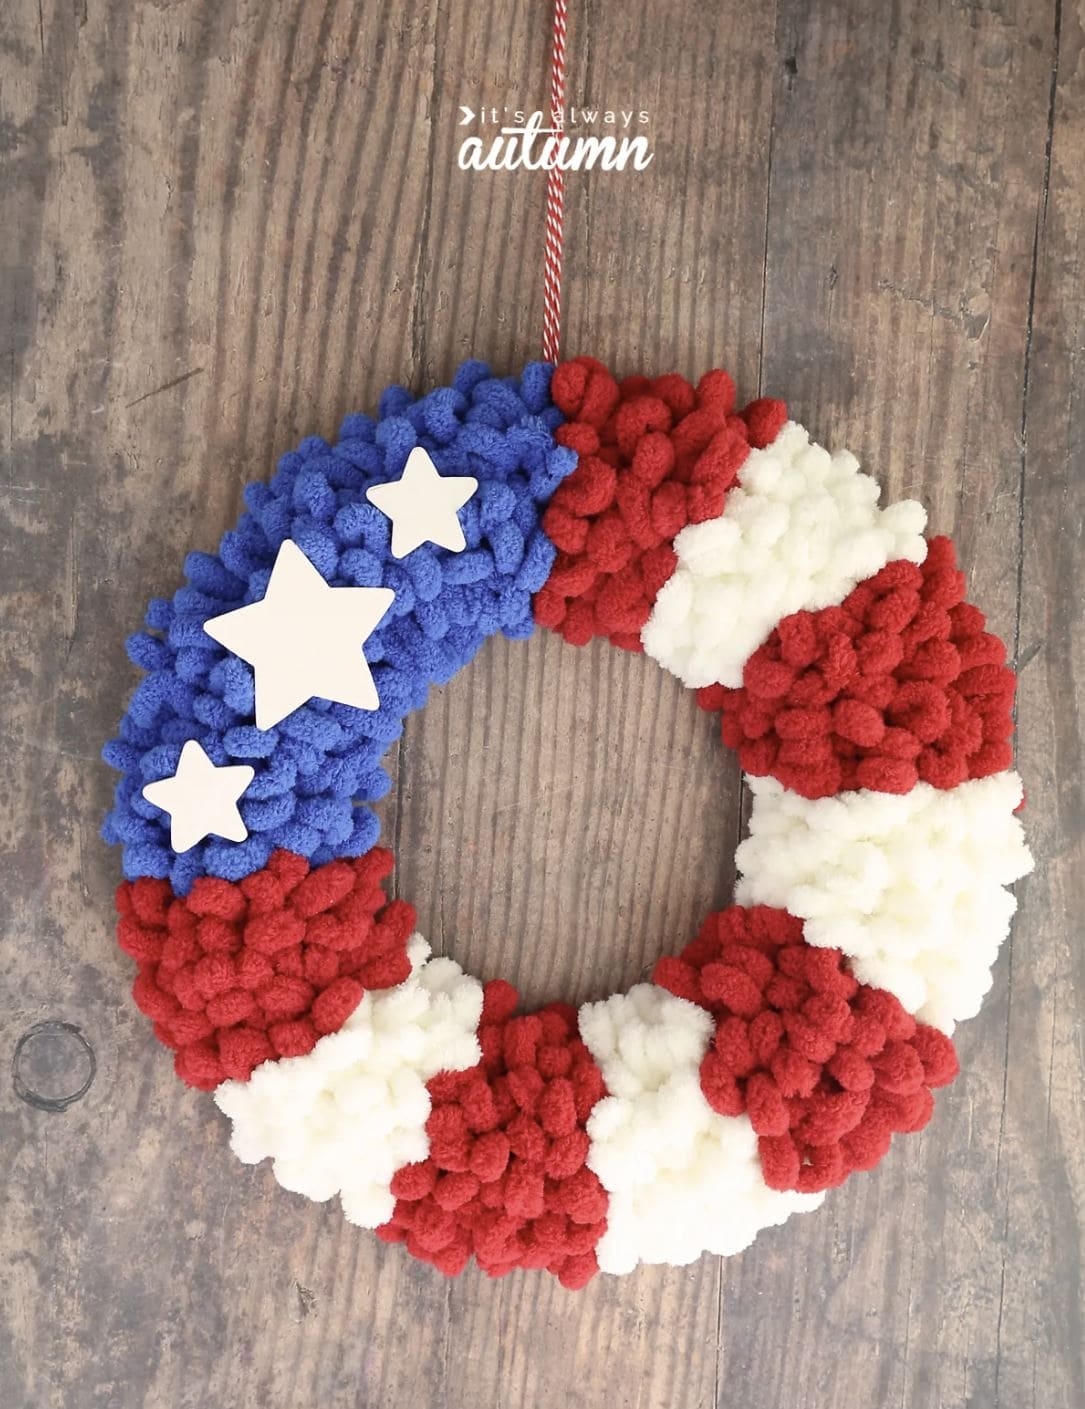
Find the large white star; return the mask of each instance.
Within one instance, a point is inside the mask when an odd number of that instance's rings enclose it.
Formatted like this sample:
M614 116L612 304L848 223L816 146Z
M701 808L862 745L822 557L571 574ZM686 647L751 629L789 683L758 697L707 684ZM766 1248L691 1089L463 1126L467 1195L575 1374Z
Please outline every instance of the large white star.
M378 694L362 647L390 607L395 592L388 588L330 587L299 547L289 539L280 547L263 600L210 619L203 625L206 633L255 668L255 722L259 729L270 729L313 696L367 710L379 708Z
M248 832L236 804L254 776L254 769L248 765L215 766L198 741L189 740L183 746L175 775L148 784L141 790L145 798L171 816L171 848L178 853L186 851L211 834L236 842L246 840Z
M392 521L391 551L394 558L402 558L427 541L459 553L466 547L466 541L457 513L478 489L478 480L471 476L441 476L425 448L415 447L408 456L402 476L399 480L371 487L367 492L367 498Z

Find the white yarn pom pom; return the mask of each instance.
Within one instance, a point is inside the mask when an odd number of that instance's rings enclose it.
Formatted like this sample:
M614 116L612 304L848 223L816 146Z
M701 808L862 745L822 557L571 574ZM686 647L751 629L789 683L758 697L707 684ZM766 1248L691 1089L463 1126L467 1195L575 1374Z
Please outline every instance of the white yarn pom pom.
M393 1212L392 1177L401 1166L424 1159L429 1152L425 1126L432 1105L425 1083L440 1070L464 1070L482 1057L476 1034L482 1006L482 985L447 958L428 959L429 945L417 934L407 948L413 971L408 979L393 988L367 992L340 1031L322 1038L308 1055L262 1063L248 1082L226 1081L217 1088L214 1100L233 1122L231 1146L245 1164L272 1157L274 1176L284 1188L321 1202L340 1194L347 1220L369 1229L386 1222Z
M726 1256L745 1248L762 1228L783 1222L793 1212L816 1208L823 1196L773 1191L764 1184L754 1132L747 1117L722 1117L710 1109L699 1087L699 1067L714 1028L710 1014L654 985L644 984L604 1001L583 1005L578 1016L581 1035L601 1070L610 1093L594 1107L586 1127L592 1144L587 1162L609 1193L607 1230L596 1249L601 1270L617 1274L632 1271L640 1262L686 1265L706 1251Z
M833 454L811 441L805 428L790 421L768 448L751 450L719 518L682 529L674 543L679 565L658 596L641 636L646 653L692 688L716 683L738 687L745 663L783 617L800 610L817 610L840 603L859 582L875 574L888 562L902 558L920 564L926 556L925 511L916 501L902 501L879 510L877 481L860 472L856 458L847 451Z
M747 778L754 797L749 833L736 852L736 902L777 906L804 920L805 939L811 944L842 949L859 981L887 990L921 1020L951 1035L956 1023L975 1015L991 983L991 969L1017 903L1004 888L1031 871L1033 862L1014 811L1023 796L1017 773L1009 772L967 782L947 792L921 782L903 796L862 790L820 800L804 799L772 779Z

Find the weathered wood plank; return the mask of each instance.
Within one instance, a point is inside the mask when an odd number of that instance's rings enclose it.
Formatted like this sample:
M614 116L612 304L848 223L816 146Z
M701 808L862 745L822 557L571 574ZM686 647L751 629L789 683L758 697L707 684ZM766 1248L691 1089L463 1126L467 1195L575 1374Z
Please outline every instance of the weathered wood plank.
M1080 1276L1085 1245L1085 1111L1080 1096L1085 1080L1085 958L1079 938L1085 905L1082 684L1085 674L1085 558L1082 553L1085 428L1081 411L1085 340L1085 193L1081 182L1085 132L1085 7L1079 1L1060 7L1057 64L1052 75L1049 147L1035 225L1036 259L1021 429L1021 577L1018 608L1019 760L1028 788L1027 827L1038 862L1036 872L1022 887L1008 979L1005 1096L999 1132L994 1238L1000 1268L996 1402L1064 1409L1085 1402L1085 1300Z

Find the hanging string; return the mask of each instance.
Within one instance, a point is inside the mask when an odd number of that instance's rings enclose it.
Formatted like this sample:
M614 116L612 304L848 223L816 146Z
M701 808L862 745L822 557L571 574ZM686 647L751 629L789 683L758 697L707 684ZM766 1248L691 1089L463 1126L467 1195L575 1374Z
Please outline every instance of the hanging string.
M558 361L560 344L563 241L564 172L556 164L548 170L547 180L543 326L542 348L544 360L553 363ZM554 0L550 95L550 120L548 126L560 128L564 126L565 83L565 57L567 26L567 0Z

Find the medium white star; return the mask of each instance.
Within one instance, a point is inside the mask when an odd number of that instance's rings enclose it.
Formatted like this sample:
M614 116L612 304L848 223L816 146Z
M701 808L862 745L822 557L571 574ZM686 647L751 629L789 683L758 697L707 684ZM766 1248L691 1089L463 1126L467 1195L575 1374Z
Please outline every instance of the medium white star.
M392 521L391 551L394 558L402 558L427 541L459 553L466 547L466 541L457 513L478 489L478 480L471 476L441 476L425 448L415 447L409 454L400 480L374 486L367 491L367 498Z
M255 722L259 729L271 729L313 696L371 711L379 707L378 694L362 647L390 607L395 592L388 588L331 587L294 541L285 540L280 547L263 600L210 619L203 625L206 633L255 668Z
M215 766L198 741L190 740L183 745L175 775L147 784L141 792L146 799L169 814L171 822L171 847L177 853L185 852L210 834L238 842L245 840L249 833L239 813L237 802L254 777L254 768L248 765Z

